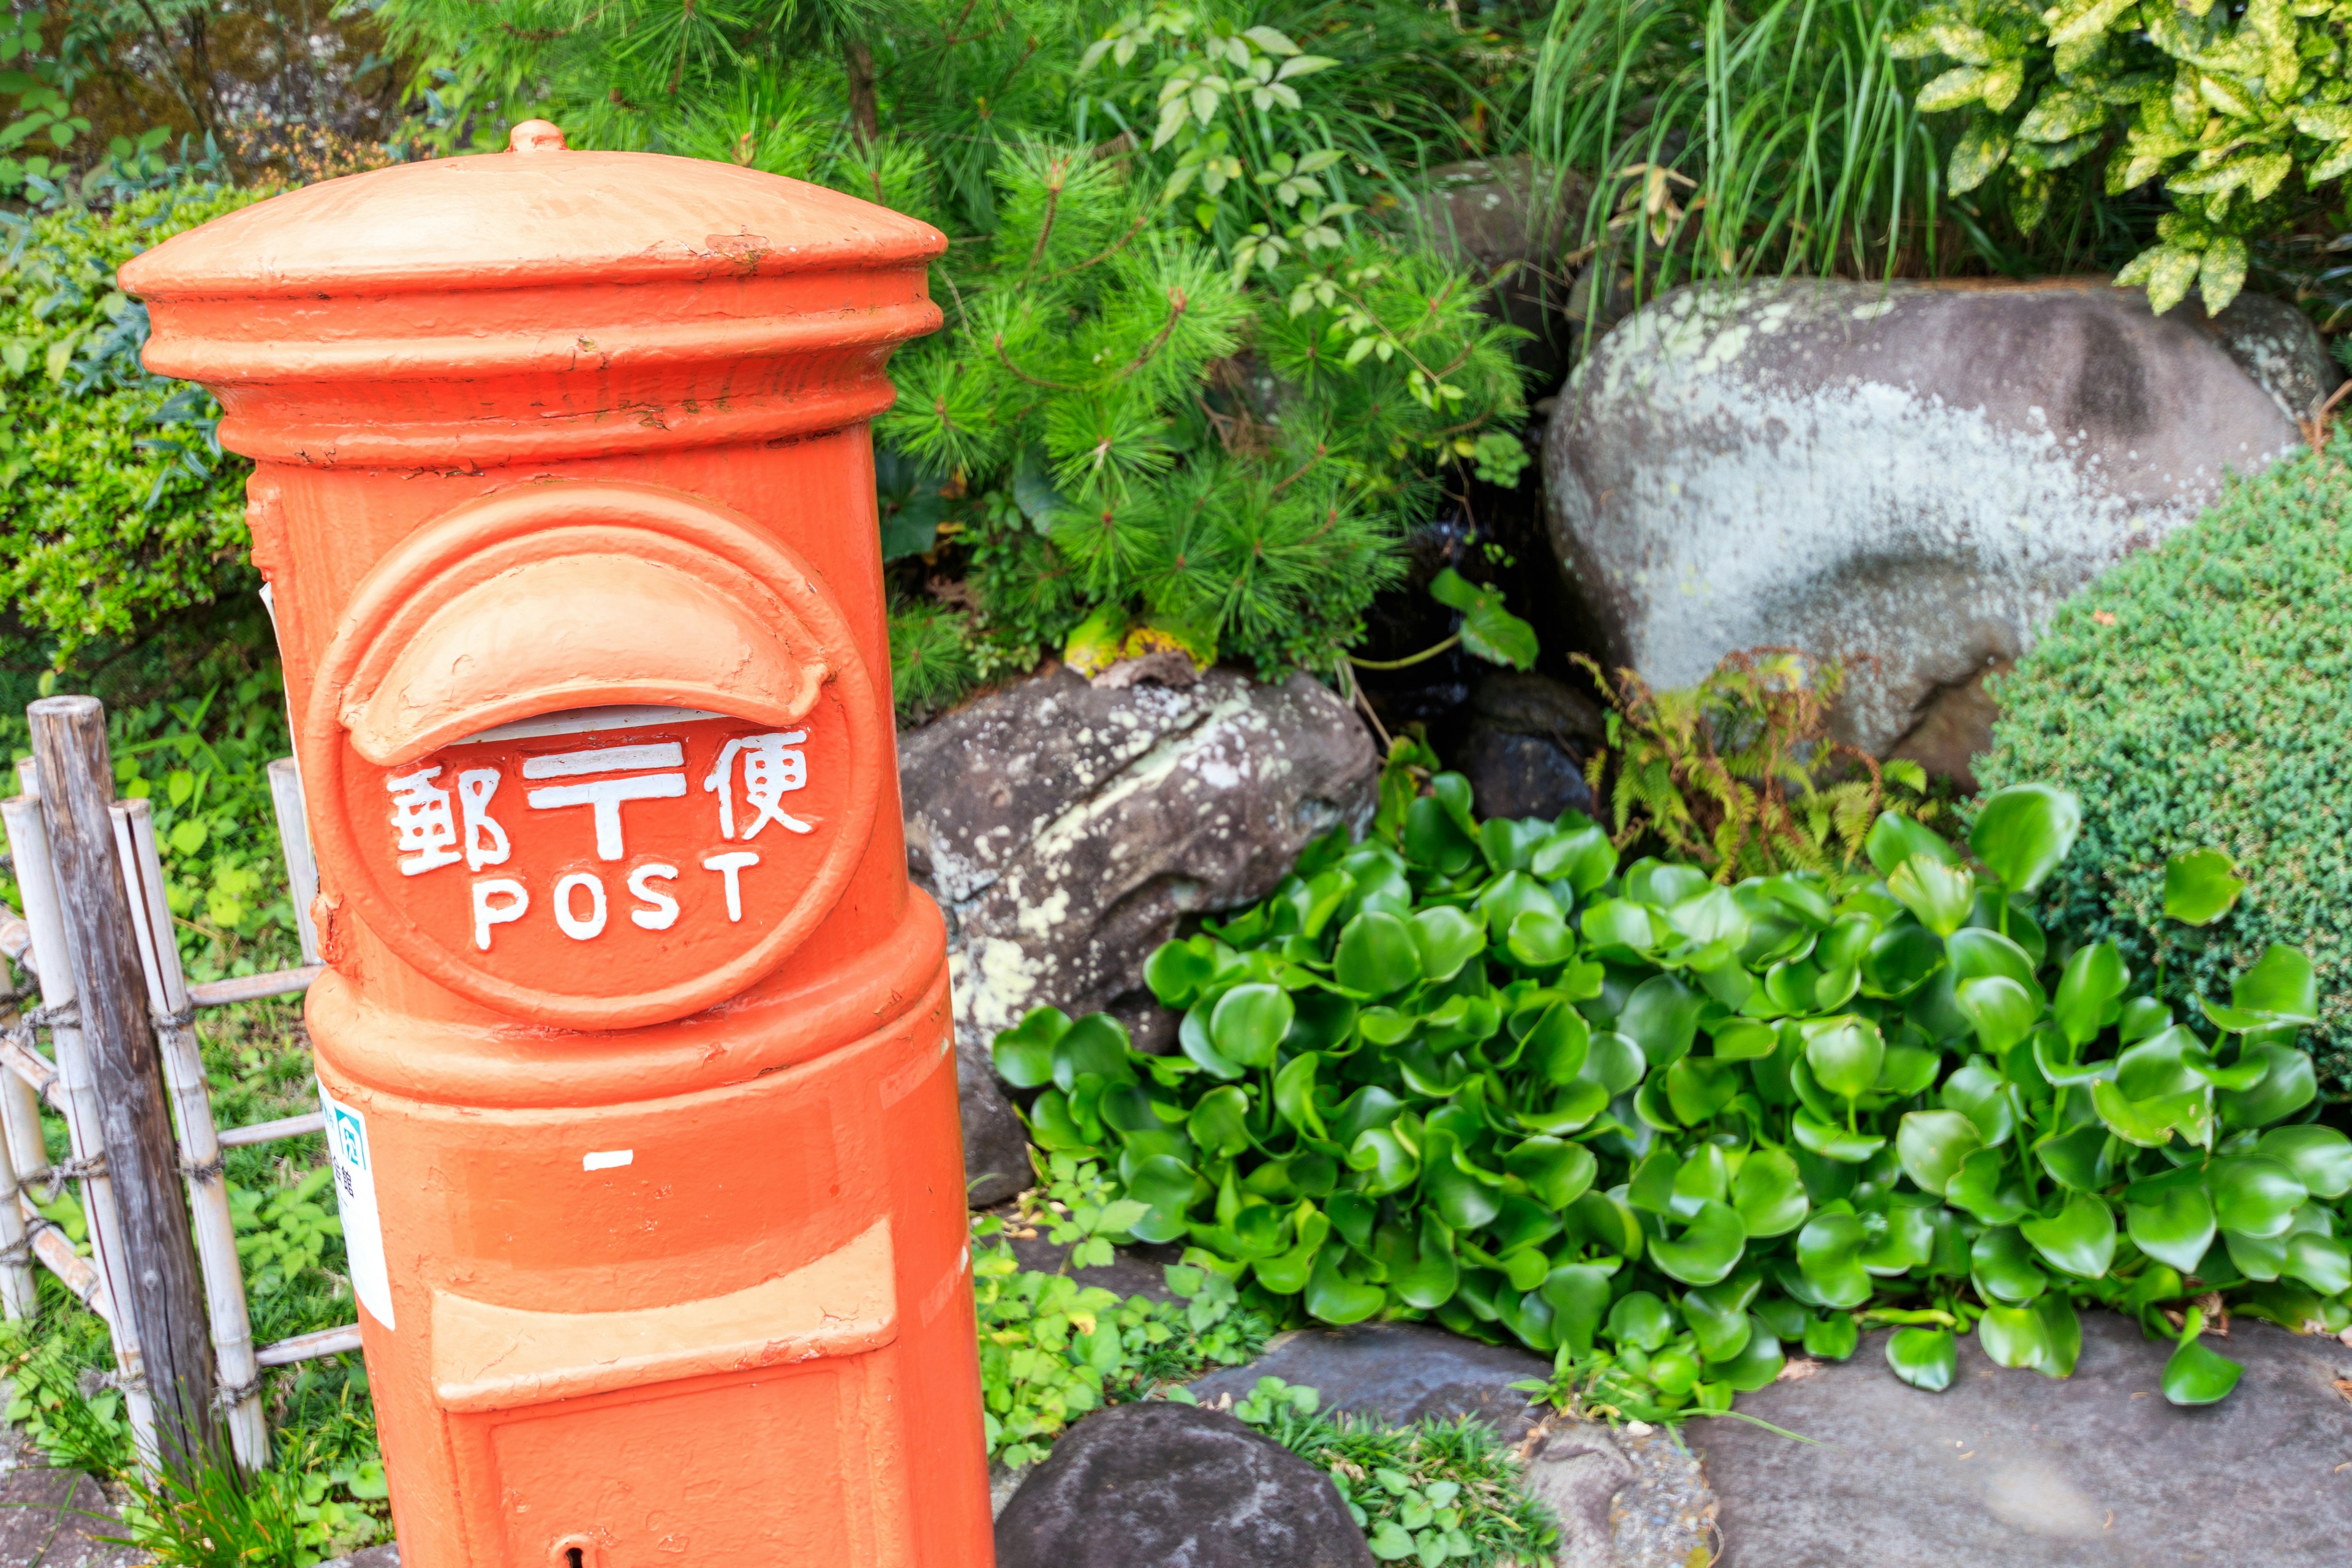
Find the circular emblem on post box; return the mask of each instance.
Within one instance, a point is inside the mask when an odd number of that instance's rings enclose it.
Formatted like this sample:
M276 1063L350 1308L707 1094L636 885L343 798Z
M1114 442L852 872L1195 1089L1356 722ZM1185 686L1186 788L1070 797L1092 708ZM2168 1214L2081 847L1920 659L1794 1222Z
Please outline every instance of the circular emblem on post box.
M376 933L411 963L455 991L518 1017L575 1028L628 1027L688 1016L739 993L778 964L831 910L864 853L883 775L873 686L836 606L797 557L725 510L673 491L630 484L545 482L470 502L421 530L382 560L360 589L324 659L304 722L313 821L332 881Z

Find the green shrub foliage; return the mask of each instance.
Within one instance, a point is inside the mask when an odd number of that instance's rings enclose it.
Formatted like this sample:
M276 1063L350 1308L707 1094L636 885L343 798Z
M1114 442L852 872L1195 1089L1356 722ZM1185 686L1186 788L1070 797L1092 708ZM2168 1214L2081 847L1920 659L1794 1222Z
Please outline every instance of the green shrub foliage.
M8 219L0 299L0 538L5 538L5 591L18 629L64 659L91 641L130 639L164 615L254 584L243 513L245 461L223 456L213 437L218 405L202 390L147 374L137 359L146 337L146 310L114 288L117 267L166 237L269 194L189 184L136 195L105 215L83 209Z
M389 0L380 12L398 40L446 72L433 94L451 135L544 110L581 145L614 145L719 159L820 182L939 224L953 242L930 276L946 327L893 359L898 405L876 424L885 560L925 556L954 613L901 601L893 616L902 713L920 713L1054 650L1084 666L1161 646L1279 670L1335 668L1376 591L1398 578L1402 535L1471 474L1512 483L1527 463L1511 331L1481 313L1489 281L1370 221L1372 208L1395 208L1388 152L1418 155L1396 108L1429 68L1398 61L1402 6L1328 7L1278 26L1239 5L1111 7L1055 0L678 12L669 0L584 10L572 0L526 0L495 9L463 0ZM817 49L822 17L861 22Z
M2311 964L2274 947L2232 984L2231 1005L2183 1021L2146 992L2114 944L2054 944L2021 906L2064 863L2080 819L2074 797L2043 785L2013 786L1983 805L1966 856L1925 826L1887 814L1867 837L1868 865L1850 873L1790 872L1720 886L1695 867L1620 858L1591 821L1474 821L1465 782L1443 773L1417 798L1392 773L1377 830L1363 843L1327 835L1263 905L1156 952L1146 975L1160 1001L1183 1013L1177 1055L1137 1054L1113 1019L1035 1011L994 1043L999 1073L1036 1094L1028 1120L1039 1143L1114 1165L1141 1240L1179 1242L1274 1310L1333 1324L1407 1316L1558 1353L1556 1394L1645 1417L1725 1407L1778 1375L1787 1343L1843 1358L1867 1323L1904 1324L1887 1351L1897 1374L1931 1389L1952 1376L1954 1333L1973 1328L1994 1361L2065 1376L2079 1349L2078 1302L2107 1303L2170 1335L2167 1307L2210 1289L2290 1325L2352 1323L2339 1204L2352 1185L2352 1139L2317 1123L2312 1061L2291 1040L2315 1011ZM2189 1334L2174 1398L2195 1403L2228 1375Z
M2218 991L2274 942L2308 951L2320 975L2320 1016L2309 1037L2325 1079L2340 1090L2352 1080L2352 735L2342 696L2352 669L2352 444L2339 435L2326 458L2302 456L2231 485L2206 516L2149 552L2122 563L2063 607L2032 653L1997 686L2002 713L1979 775L1992 784L2053 775L2075 781L2084 805L2084 848L2053 878L2043 897L2060 924L2117 943L2136 968L2162 965L2168 1000ZM2164 925L2167 859L2207 846L2226 851L2249 884L2233 910L2200 931Z
M1970 121L1948 159L1948 189L1959 195L2000 175L2016 224L2029 233L2043 223L2064 171L2079 163L2094 170L2112 196L2159 181L2174 209L2159 221L2158 241L2126 265L2117 282L2144 285L2159 313L2199 287L2208 310L2221 310L2245 282L2249 241L2290 221L2290 203L2336 181L2352 166L2352 79L2346 74L2342 6L2277 0L2063 0L2048 9L2019 0L1957 0L1930 7L1892 46L1898 56L1943 56L1953 64L1917 93L1921 111L1969 111Z

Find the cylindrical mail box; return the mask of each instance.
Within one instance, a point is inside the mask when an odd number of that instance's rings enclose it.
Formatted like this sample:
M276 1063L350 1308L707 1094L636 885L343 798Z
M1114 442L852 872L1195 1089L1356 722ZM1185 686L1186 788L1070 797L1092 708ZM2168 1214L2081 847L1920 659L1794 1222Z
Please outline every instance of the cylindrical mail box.
M247 493L255 559L271 585L321 888L312 910L325 963L307 1005L403 1561L410 1568L964 1568L990 1562L989 1522L941 917L905 878L870 440L893 346L939 325L925 278L945 240L931 227L836 193L720 163L566 150L554 127L527 123L506 153L400 165L285 194L169 240L121 271L152 314L146 363L218 395L223 444L257 462Z

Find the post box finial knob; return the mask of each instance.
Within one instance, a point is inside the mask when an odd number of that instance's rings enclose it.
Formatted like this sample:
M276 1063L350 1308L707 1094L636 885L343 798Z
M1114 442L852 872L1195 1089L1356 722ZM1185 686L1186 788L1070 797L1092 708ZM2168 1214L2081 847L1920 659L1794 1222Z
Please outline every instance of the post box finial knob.
M535 154L565 151L566 147L563 132L552 122L535 119L518 123L511 129L509 149L514 153Z

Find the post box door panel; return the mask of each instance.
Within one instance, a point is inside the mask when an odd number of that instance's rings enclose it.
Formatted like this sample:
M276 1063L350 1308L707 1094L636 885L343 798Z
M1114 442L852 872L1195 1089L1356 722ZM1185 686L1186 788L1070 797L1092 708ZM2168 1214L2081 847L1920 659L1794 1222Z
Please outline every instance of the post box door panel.
M529 1020L580 1027L624 1027L685 1016L735 994L777 965L832 909L863 852L888 764L874 688L836 605L805 565L744 520L700 500L644 485L541 482L467 503L413 535L375 566L337 632L306 709L303 758L335 887L399 954L455 991Z
M504 1517L480 1521L472 1538L508 1543L502 1560L475 1568L575 1568L569 1552L578 1550L577 1568L732 1568L736 1565L824 1564L824 1568L915 1568L908 1521L913 1500L893 1424L902 1416L887 1350L854 1358L742 1374L690 1389L515 1414L489 1425L478 1447L488 1452L474 1495Z
M847 1568L904 1568L908 1492L896 1377L896 1258L887 1217L827 1255L758 1285L709 1299L625 1310L571 1313L498 1306L436 1290L430 1330L436 1400L448 1415L457 1446L496 1478L475 1494L500 1516L472 1531L476 1540L504 1534L511 1564L570 1568L568 1551L581 1550L580 1568L653 1568L653 1564L822 1562ZM725 1505L745 1496L773 1497L778 1507L748 1510Z

